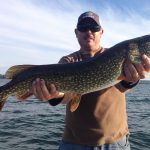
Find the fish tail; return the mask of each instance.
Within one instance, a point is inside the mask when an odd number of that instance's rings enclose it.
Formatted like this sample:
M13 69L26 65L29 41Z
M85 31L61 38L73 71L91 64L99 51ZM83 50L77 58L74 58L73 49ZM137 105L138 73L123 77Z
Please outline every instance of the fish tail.
M2 89L2 87L0 87L0 111L1 111L7 99L7 97L4 93Z
M2 111L2 109L6 101L7 100L2 100L4 101L0 101L0 111Z

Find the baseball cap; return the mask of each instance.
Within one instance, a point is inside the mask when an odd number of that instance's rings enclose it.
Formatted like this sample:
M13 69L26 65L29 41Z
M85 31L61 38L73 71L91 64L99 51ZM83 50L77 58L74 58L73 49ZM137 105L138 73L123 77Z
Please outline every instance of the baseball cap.
M85 26L89 24L90 23L96 26L102 27L101 26L99 20L99 16L95 13L91 11L88 11L83 13L79 16L77 24L77 29L79 26L83 26L84 25Z

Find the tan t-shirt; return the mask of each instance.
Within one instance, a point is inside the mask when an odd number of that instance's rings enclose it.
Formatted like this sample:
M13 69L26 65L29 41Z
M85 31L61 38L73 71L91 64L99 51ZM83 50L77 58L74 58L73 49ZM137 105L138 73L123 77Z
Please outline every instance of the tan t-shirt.
M128 129L127 118L126 107L125 94L119 90L118 90L116 86L112 86L103 90L83 95L80 104L78 108L75 112L70 112L70 103L67 104L66 115L66 119L65 130L63 135L63 139L64 141L73 143L91 146L96 146L104 144L113 143L117 141L123 137L125 135L129 133ZM78 51L66 56L64 56L60 61L60 63L78 62L89 58L90 56L80 51ZM99 51L96 55L100 53Z

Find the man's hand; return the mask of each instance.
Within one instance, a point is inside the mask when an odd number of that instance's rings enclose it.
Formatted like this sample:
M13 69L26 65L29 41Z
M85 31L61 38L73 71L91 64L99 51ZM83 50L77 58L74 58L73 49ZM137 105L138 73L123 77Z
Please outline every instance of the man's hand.
M131 82L135 82L141 79L142 79L146 78L148 74L150 71L150 58L145 55L143 55L142 58L142 63L136 64L133 65L130 61L127 60L124 66L125 79L124 80Z
M37 78L32 84L32 91L33 93L36 97L37 98L43 101L47 101L54 98L59 98L60 96L60 98L64 96L64 93L61 93L57 91L55 85L53 84L50 85L50 87L48 87L45 85L45 81L42 79Z

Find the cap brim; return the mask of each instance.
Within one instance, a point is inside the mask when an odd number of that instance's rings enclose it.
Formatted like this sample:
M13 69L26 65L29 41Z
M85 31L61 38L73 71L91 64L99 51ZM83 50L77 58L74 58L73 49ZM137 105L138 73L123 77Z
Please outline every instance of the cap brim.
M97 21L90 17L87 17L81 20L79 21L81 22L78 22L77 26L89 24L92 25L100 26L100 25Z

